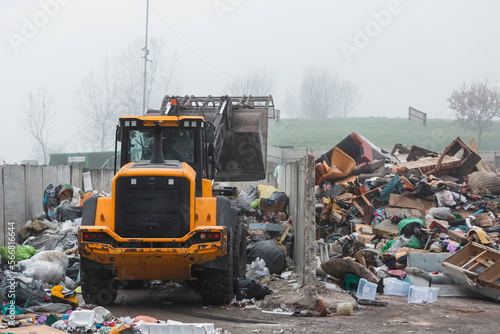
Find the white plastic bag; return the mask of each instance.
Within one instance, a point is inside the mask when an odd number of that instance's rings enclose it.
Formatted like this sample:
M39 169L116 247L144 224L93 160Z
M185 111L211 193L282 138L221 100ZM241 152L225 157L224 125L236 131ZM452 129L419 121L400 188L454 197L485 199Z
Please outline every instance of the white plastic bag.
M80 191L82 191L78 188L73 186L73 194L71 204L76 207L79 207L81 203L81 198Z
M428 213L434 217L434 218L439 219L447 220L451 220L455 219L455 217L452 213L451 209L447 207L441 207L439 208L431 208Z
M43 251L39 252L32 257L31 256L31 260L40 260L58 264L66 271L68 269L69 261L68 256L63 252L59 250L46 250L48 251Z
M52 263L47 261L27 259L19 262L17 266L23 269L22 272L25 276L30 277L48 284L53 285L59 284L60 282L65 280L65 272L62 266L56 263Z
M270 274L269 270L266 266L266 264L264 260L258 257L249 265L247 265L246 278L248 279L261 280L267 278L269 278Z

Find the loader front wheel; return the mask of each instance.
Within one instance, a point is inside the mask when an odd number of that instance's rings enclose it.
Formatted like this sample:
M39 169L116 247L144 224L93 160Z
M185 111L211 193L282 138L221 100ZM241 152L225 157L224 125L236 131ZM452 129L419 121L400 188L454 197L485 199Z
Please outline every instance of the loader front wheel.
M234 296L233 281L233 243L231 239L228 243L228 255L227 253L228 261L226 269L204 268L200 276L200 295L202 304L207 305L214 305L229 304L232 300Z
M81 262L81 278L82 296L86 303L101 305L103 306L112 304L115 300L117 296L118 285L118 281L114 279L113 275L108 269L102 268L93 268L83 264L86 262Z
M233 279L232 270L212 269L207 268L202 271L201 278L201 288L200 293L202 304L207 305L216 305L229 304L232 300L234 295L233 288Z

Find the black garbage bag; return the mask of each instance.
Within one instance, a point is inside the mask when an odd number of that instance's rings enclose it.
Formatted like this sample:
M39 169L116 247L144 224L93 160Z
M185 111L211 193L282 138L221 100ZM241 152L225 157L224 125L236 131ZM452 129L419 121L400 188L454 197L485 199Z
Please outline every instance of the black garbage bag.
M277 202L281 202L286 204L285 205L282 209L286 209L288 205L289 201L289 197L283 192L274 191L269 198L269 199L274 200Z
M421 229L423 227L420 223L416 222L413 222L408 224L401 229L401 234L405 236L406 238L410 238L413 236L417 237L416 238L422 246L426 244L430 236L428 232Z
M38 251L48 250L52 250L56 249L58 245L62 246L68 243L67 240L72 241L74 240L74 243L77 243L77 239L76 235L68 235L57 233L53 234L48 234L42 235L35 237L30 237L22 244L25 245L31 246Z
M292 234L288 234L285 239L283 243L283 247L284 246L286 250L286 254L292 259L293 259L294 243L294 235Z
M70 277L72 280L76 281L78 277L80 269L80 264L79 262L75 262L74 264L69 267L66 273L66 276Z
M253 261L258 257L266 262L266 266L269 270L270 274L279 274L285 269L287 265L286 258L286 250L283 246L279 244L273 239L269 240L257 241L250 244L247 248L247 264L249 264Z
M33 301L44 302L45 300L46 294L43 288L42 282L35 279L28 278L22 274L9 271L6 271L5 274L8 279L4 279L0 284L0 291L3 297L8 297L11 291L15 291L16 295L15 300L15 304L23 309L27 301ZM10 279L12 276L13 280Z
M267 295L274 292L270 289L257 283L252 279L235 278L233 283L233 287L237 300L249 299L256 298L257 300L261 300Z
M63 222L68 220L73 221L78 218L82 217L83 209L81 208L77 208L70 203L71 202L65 201L67 202L63 202L58 206L57 211L58 222Z

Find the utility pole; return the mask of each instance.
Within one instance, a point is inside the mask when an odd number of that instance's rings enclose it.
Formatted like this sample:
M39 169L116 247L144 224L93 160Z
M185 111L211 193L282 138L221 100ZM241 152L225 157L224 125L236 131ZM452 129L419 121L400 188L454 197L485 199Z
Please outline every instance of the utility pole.
M147 65L149 52L148 47L148 26L149 6L149 0L147 0L146 21L145 43L145 46L143 50L144 52L144 69L143 90L143 106L142 106L144 116L146 113L146 101L147 71Z

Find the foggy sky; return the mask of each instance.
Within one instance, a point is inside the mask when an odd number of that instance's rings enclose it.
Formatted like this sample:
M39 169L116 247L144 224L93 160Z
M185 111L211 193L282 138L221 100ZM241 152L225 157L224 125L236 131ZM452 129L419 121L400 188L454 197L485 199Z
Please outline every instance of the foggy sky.
M280 110L288 86L299 86L303 69L312 65L329 67L343 78L356 82L365 97L355 110L354 116L406 117L409 105L428 113L429 118L452 118L453 114L445 100L462 80L486 78L495 83L500 82L498 63L500 52L496 34L500 29L498 17L500 2L473 0L422 1L328 0L309 1L301 0L211 0L171 1L151 0L149 27L150 38L164 38L169 50L177 52L184 75L183 92L164 92L185 95L222 95L232 79L254 68L263 67L273 68L276 76L274 100ZM16 1L0 0L1 92L0 161L11 163L36 157L32 142L19 126L19 103L29 90L45 84L54 95L57 119L51 126L51 140L57 143L60 150L70 152L77 148L78 137L75 100L75 89L89 70L99 70L103 57L118 55L136 39L144 39L145 27L146 1L114 0L62 0ZM35 24L35 31L26 27Z

